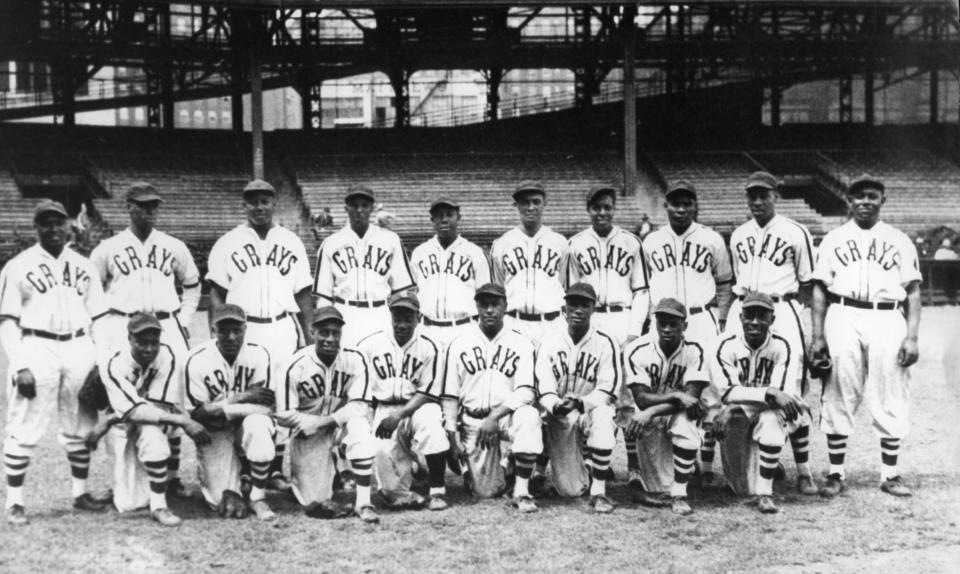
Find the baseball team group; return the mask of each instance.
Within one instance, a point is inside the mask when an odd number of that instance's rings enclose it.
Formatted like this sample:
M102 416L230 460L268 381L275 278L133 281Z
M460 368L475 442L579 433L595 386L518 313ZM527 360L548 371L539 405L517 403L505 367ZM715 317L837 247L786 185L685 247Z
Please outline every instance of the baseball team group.
M33 213L38 242L11 259L0 272L0 342L9 361L5 431L6 519L11 526L27 523L24 485L30 461L53 416L71 467L74 507L87 511L149 509L152 519L167 527L181 524L166 497L185 494L179 467L183 434L195 443L202 498L223 517L277 518L264 492L288 489L310 517L379 520L377 507L448 509L447 480L460 480L468 494L483 498L507 495L519 512L536 512L540 497L588 497L589 511L609 514L616 506L606 492L619 433L626 446L631 501L690 515L687 484L696 479L705 490L727 486L766 513L779 512L772 484L784 472L780 452L790 442L800 494L834 497L845 490L845 455L859 405L865 402L880 444L880 489L894 497L912 494L897 470L898 452L908 429L910 366L917 361L921 278L916 249L908 237L879 218L887 194L883 181L864 175L846 189L850 220L825 235L817 251L805 226L776 212L779 182L761 171L746 180L745 197L751 216L728 239L698 221L698 195L691 181L673 182L663 196L668 224L640 238L613 223L620 191L614 186L596 186L584 196L591 226L568 239L542 224L549 191L538 181L523 181L511 192L520 223L495 240L488 254L457 232L463 214L455 197L438 197L427 207L436 234L407 255L397 233L369 222L375 195L366 186L350 186L344 195L347 224L321 242L314 274L304 245L295 233L274 222L276 191L267 181L253 180L241 191L246 220L219 238L208 255L210 340L191 346L187 329L201 301L201 277L186 244L156 228L163 192L140 182L126 190L130 227L100 243L87 259L69 247L68 213L60 203L44 199ZM827 438L829 466L824 479L815 479L809 458L812 419L805 389L814 376L822 380L818 425ZM101 443L113 456L110 496L95 496L86 485L92 452Z

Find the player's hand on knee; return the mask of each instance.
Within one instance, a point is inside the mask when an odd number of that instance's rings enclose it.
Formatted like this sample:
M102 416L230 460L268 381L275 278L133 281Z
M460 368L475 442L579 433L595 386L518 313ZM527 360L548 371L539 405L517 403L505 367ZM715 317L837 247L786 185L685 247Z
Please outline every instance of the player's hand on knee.
M263 386L255 386L240 394L237 402L247 404L254 404L266 406L273 406L275 402L275 395L273 391Z
M100 440L109 430L109 426L105 421L101 420L90 430L89 430L84 437L84 443L86 447L92 451L97 449L98 444Z
M773 387L769 387L766 392L766 400L768 404L781 410L788 421L794 421L799 417L802 409L802 404L794 397Z
M914 364L918 360L919 352L917 340L910 337L906 337L901 344L898 354L898 364L902 367L908 367Z
M641 437L647 425L652 421L652 417L645 410L637 410L631 417L625 429L625 437L629 440L634 440Z
M203 425L196 421L190 419L183 425L184 431L197 445L206 445L211 442L211 438Z
M30 369L22 369L17 372L14 378L14 384L16 385L18 393L24 398L29 400L36 397L36 384L35 379Z
M684 392L678 391L673 393L672 398L672 402L677 406L686 411L691 408L699 406L700 403L700 399Z
M396 414L392 414L385 417L380 423L375 433L377 438L386 439L390 438L401 422L401 418Z
M482 448L492 448L496 446L499 434L499 428L498 421L487 416L483 421L478 429L477 440L478 446Z

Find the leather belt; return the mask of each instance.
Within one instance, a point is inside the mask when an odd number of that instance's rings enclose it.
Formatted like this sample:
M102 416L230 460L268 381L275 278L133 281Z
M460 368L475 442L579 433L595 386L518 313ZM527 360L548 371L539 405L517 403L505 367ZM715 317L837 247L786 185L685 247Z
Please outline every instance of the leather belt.
M695 315L708 310L710 306L706 306L698 307L700 306L696 307L690 307L687 309L688 315Z
M365 301L355 300L346 300L335 295L332 299L335 303L345 304L351 306L362 308L373 308L382 306L386 304L386 300Z
M274 317L267 317L247 316L247 321L252 323L265 324L273 323L281 320L287 317L291 313L287 312L284 312Z
M514 310L506 312L507 315L526 321L547 321L552 320L559 316L561 312L556 311L543 314L529 313L525 313Z
M461 319L455 320L441 321L433 320L425 316L422 319L424 324L428 326L432 326L449 327L463 325L469 323L476 318L469 316Z
M33 336L46 339L58 341L67 341L84 336L86 333L82 328L74 333L61 334L57 334L41 330L31 329L22 329L22 336Z
M887 310L894 310L898 309L902 306L901 302L884 301L880 302L871 302L848 298L844 297L828 292L827 297L828 302L832 304L836 303L860 309Z
M463 409L464 413L473 418L482 419L487 417L492 411L491 409Z
M597 305L595 308L595 312L618 312L631 309L629 306L617 305Z
M781 296L770 296L773 302L777 303L782 301L785 302L798 299L797 294L793 293L788 293ZM746 295L738 295L737 298L738 300L743 301Z
M152 315L159 320L165 320L176 316L179 312L179 310L171 312L162 311L154 312L142 312L147 314ZM137 313L137 312L128 313L117 309L110 309L110 313L127 317L131 317Z

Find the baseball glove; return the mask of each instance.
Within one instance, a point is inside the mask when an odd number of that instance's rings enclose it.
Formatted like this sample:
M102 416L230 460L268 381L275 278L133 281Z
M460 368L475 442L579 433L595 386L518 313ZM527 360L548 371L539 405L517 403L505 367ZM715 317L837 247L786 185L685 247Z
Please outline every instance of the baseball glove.
M109 406L109 402L105 387L100 377L99 369L95 366L88 374L78 393L78 402L85 407L95 411L104 410Z
M304 512L308 517L322 519L333 519L346 518L352 514L352 508L344 504L337 503L331 500L319 502L314 502L307 506Z
M832 370L832 360L828 353L824 353L812 356L808 362L808 368L811 378L818 379L825 381L829 378Z
M231 490L225 490L217 509L219 516L223 518L231 518L244 519L248 514L248 506L239 493Z

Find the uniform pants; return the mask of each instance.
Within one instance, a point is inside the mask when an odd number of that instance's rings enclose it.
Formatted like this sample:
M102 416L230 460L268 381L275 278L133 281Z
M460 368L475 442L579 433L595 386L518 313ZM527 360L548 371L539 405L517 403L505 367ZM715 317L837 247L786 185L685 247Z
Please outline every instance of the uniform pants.
M620 348L626 341L630 325L631 313L631 309L627 308L621 311L607 312L595 312L590 319L592 324L598 331L602 331L613 339Z
M435 342L439 346L438 351L442 353L456 337L475 328L475 322L471 321L462 325L448 326L444 326L428 325L421 323L420 332Z
M114 457L114 477L113 502L119 513L148 507L150 494L149 479L144 462L166 462L170 456L169 437L173 428L167 425L125 423L114 427L109 431Z
M274 436L276 429L273 421L268 415L254 414L246 417L240 422L231 424L228 428L210 432L211 442L206 445L198 445L197 452L201 490L205 499L210 506L215 507L220 503L224 490L230 490L238 493L242 490L240 478L242 465L241 456L255 463L269 463L275 456Z
M532 340L535 347L539 347L541 341L546 337L547 333L553 332L556 329L566 329L566 325L565 320L562 315L548 321L527 321L507 315L504 319L506 327L514 329L518 331Z
M701 433L696 421L690 419L685 412L657 417L646 426L638 437L626 437L626 440L636 440L639 466L638 470L640 481L645 491L652 493L669 492L674 480L674 463L673 446L696 452L702 443Z
M374 458L377 448L368 420L364 417L357 417L348 421L342 426L336 426L322 430L308 437L297 436L290 439L291 475L294 495L302 505L329 500L333 494L333 483L336 472L336 462L335 451L342 446L347 460L353 460Z
M355 348L360 340L375 332L382 330L392 333L392 320L390 312L386 305L370 308L364 308L343 304L337 304L336 307L342 314L344 321L341 338L341 346Z
M589 488L590 475L585 464L584 446L591 449L612 451L616 444L616 412L613 406L602 405L582 414L575 411L561 417L545 414L546 441L545 447L549 457L552 473L552 482L561 496L573 497L580 496Z
M305 342L299 321L295 313L288 313L285 317L278 321L271 323L256 323L248 321L246 327L245 342L259 345L265 348L269 353L271 378L267 387L283 388L284 370L288 361L298 349ZM286 443L289 437L287 429L279 427L274 434L276 444L281 445Z
M474 494L481 498L488 498L500 495L506 487L505 470L501 463L503 453L500 443L493 448L480 448L477 444L477 431L484 419L473 417L464 412L460 417L460 434L467 461L467 465L472 477ZM512 442L511 449L513 453L522 454L539 455L543 450L543 434L541 430L541 420L537 408L527 405L519 408L510 415L499 420L500 440Z
M787 421L781 410L769 408L761 405L739 404L724 407L721 417L728 421L724 426L724 437L721 443L721 458L725 477L735 493L741 496L756 496L760 465L758 444L780 448L786 443L790 435L803 426L810 426L809 416L803 414L794 421Z
M443 453L449 449L449 443L443 427L443 417L440 405L436 403L428 403L416 410L410 417L403 419L391 437L387 439L376 439L377 451L375 459L375 468L379 489L390 495L401 495L410 491L413 478L413 463L421 460L420 456L424 457L434 454ZM385 417L401 409L404 405L379 405L374 417L373 429L376 429Z

